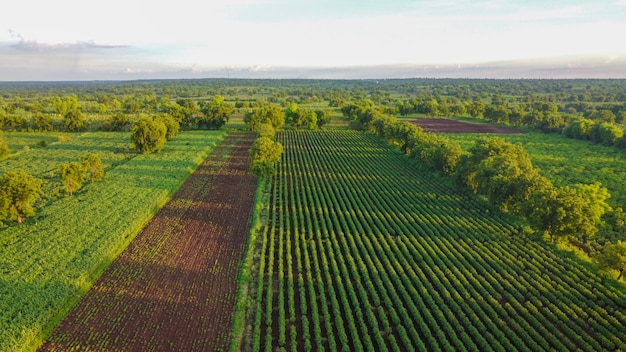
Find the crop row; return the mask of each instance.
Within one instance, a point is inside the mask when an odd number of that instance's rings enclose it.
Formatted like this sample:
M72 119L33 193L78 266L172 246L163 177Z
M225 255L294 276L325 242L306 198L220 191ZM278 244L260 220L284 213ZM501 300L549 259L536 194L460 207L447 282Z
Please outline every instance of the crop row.
M368 136L354 131L284 132L277 136L285 149L277 174L272 181L268 219L261 251L254 340L255 351L282 348L293 350L471 350L475 351L544 350L608 350L626 347L622 328L626 323L625 294L604 284L600 278L572 260L560 257L544 244L526 240L518 234L518 226L514 220L428 174L419 173L407 165L407 159Z

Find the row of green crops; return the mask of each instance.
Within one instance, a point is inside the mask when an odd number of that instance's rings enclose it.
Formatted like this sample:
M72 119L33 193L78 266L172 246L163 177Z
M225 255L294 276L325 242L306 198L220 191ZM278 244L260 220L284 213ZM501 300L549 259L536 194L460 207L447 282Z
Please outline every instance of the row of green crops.
M39 339L42 332L73 297L87 288L94 278L93 274L120 252L141 229L146 222L171 196L189 174L203 161L210 151L225 136L223 131L208 132L196 131L183 133L168 143L162 152L149 155L128 155L125 151L129 145L129 133L89 133L79 136L74 134L69 141L50 144L44 148L34 148L27 152L22 152L1 163L4 172L9 167L21 167L41 179L68 159L75 159L91 151L100 154L107 169L103 180L85 187L73 196L51 198L22 226L13 225L0 229L0 351L17 351L30 348ZM4 135L9 141L13 135Z
M283 156L271 184L266 222L259 243L258 272L250 350L270 351L280 348L293 351L300 350L430 351L437 350L482 351L613 350L626 348L626 293L607 284L592 271L569 258L564 258L546 244L530 241L518 235L520 228L513 219L494 211L486 204L428 174L421 173L409 167L405 157L372 137L355 131L327 131L323 132L282 132L276 137L284 146Z
M623 150L612 147L608 147L583 141L569 139L559 134L549 134L537 132L531 132L526 134L498 134L498 136L511 143L519 143L530 156L534 166L540 169L540 173L559 186L570 185L576 183L587 184L600 181L611 193L611 197L608 201L612 206L626 208L626 154ZM475 134L447 134L446 136L452 140L459 142L465 151L472 146L479 136Z

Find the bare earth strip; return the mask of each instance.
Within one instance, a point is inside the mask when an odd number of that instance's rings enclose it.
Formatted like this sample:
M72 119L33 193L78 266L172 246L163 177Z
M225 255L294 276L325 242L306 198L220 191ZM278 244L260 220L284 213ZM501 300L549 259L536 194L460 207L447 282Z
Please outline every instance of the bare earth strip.
M522 134L526 132L516 129L509 127L496 125L471 123L456 120L432 118L420 118L411 122L414 124L421 127L425 132L444 133L495 133L499 134L514 133Z
M255 137L248 133L231 133L185 182L180 189L143 230L122 254L115 260L56 329L39 351L213 351L227 349L236 294L239 263L244 258L256 181L249 171L247 152Z

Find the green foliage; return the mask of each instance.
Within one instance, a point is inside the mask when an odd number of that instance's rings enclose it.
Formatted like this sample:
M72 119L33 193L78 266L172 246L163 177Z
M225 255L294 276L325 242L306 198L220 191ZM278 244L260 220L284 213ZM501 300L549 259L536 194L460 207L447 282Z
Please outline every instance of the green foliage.
M624 136L624 131L619 127L612 123L604 122L599 124L598 129L599 139L600 143L606 146L610 146L615 144L618 140Z
M609 192L598 184L586 185L577 184L573 187L549 188L539 190L532 194L525 207L524 212L531 226L542 233L547 233L553 243L556 238L571 236L585 240L597 232L601 216L610 209L606 201L609 197Z
M162 122L153 120L151 117L141 117L133 123L132 130L131 141L137 150L138 150L142 153L147 154L162 150L166 142L167 126Z
M34 115L33 120L34 127L39 131L53 131L54 127L52 123L52 119L49 115L39 112Z
M249 130L256 131L262 123L270 123L275 130L279 130L283 125L285 120L284 118L284 114L278 106L264 101L258 101L257 103L258 107L247 111L244 116L244 121L248 126Z
M214 95L208 103L203 106L202 111L204 115L198 118L198 127L201 128L211 129L213 130L222 128L229 120L234 110L234 105L230 103L226 103L221 95Z
M260 178L268 178L275 174L275 168L274 166L280 159L283 149L281 144L267 137L258 137L255 141L249 151L249 155L251 163L251 171Z
M104 176L104 167L102 163L101 159L98 154L92 153L85 156L82 160L83 166L87 173L87 177L91 183L101 180Z
M107 122L107 129L113 131L125 131L129 129L130 125L130 119L128 115L119 111L118 113L113 114Z
M341 108L343 116L351 120L360 122L363 126L367 126L370 122L377 119L381 117L384 111L384 106L377 106L371 99L366 99L348 104Z
M2 139L0 139L0 161L3 160L7 159L10 155L10 150L8 144Z
M327 110L323 110L319 109L314 112L316 116L317 120L317 128L321 128L325 125L329 124L332 120L330 112Z
M594 258L594 260L599 269L604 271L611 270L615 270L619 273L616 279L619 280L623 277L624 271L626 268L626 242L620 241L615 242L617 243L609 243L604 246L602 253Z
M34 210L33 203L40 198L42 192L41 187L42 181L28 174L22 170L16 171L7 171L0 179L0 219L14 219L21 225L23 217L28 217L34 215Z
M154 118L155 122L164 124L166 127L166 133L165 137L168 141L172 139L179 134L180 128L180 124L171 116L167 114L159 114Z
M453 142L446 138L437 134L423 133L415 136L411 141L411 156L420 161L429 169L443 173L445 175L450 175L456 170L457 164L463 153L463 151L458 143Z
M60 166L59 170L64 188L69 195L72 196L74 191L76 191L81 188L86 176L86 168L85 164L77 162L68 162L70 163L65 163Z
M181 126L187 127L191 127L196 123L195 118L195 114L200 111L200 109L197 103L194 99L184 99L180 98L175 102L182 108L181 112L183 116L182 121L180 121Z
M71 109L65 113L64 118L64 123L65 127L68 131L75 132L83 130L84 126L84 119L83 115L81 111L77 109Z
M275 136L276 133L274 129L271 124L267 123L262 123L264 124L260 124L257 130L257 133L258 137L265 137L273 140Z
M568 124L563 130L563 134L569 138L578 139L590 139L591 130L595 123L593 120L586 119L581 117L570 120Z
M67 96L62 99L57 96L52 98L51 103L56 113L65 116L68 111L74 110L78 110L79 106L78 101L76 94L72 94Z

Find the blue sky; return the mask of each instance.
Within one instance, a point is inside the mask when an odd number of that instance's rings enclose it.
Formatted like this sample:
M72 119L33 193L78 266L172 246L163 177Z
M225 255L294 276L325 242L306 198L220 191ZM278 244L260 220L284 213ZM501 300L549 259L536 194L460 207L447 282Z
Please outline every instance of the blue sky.
M499 78L602 77L626 78L626 0L572 0L568 1L466 0L425 1L417 0L198 0L158 1L110 0L96 3L76 0L23 0L4 5L0 15L0 80L68 80L205 77L349 78L420 77L495 77Z

